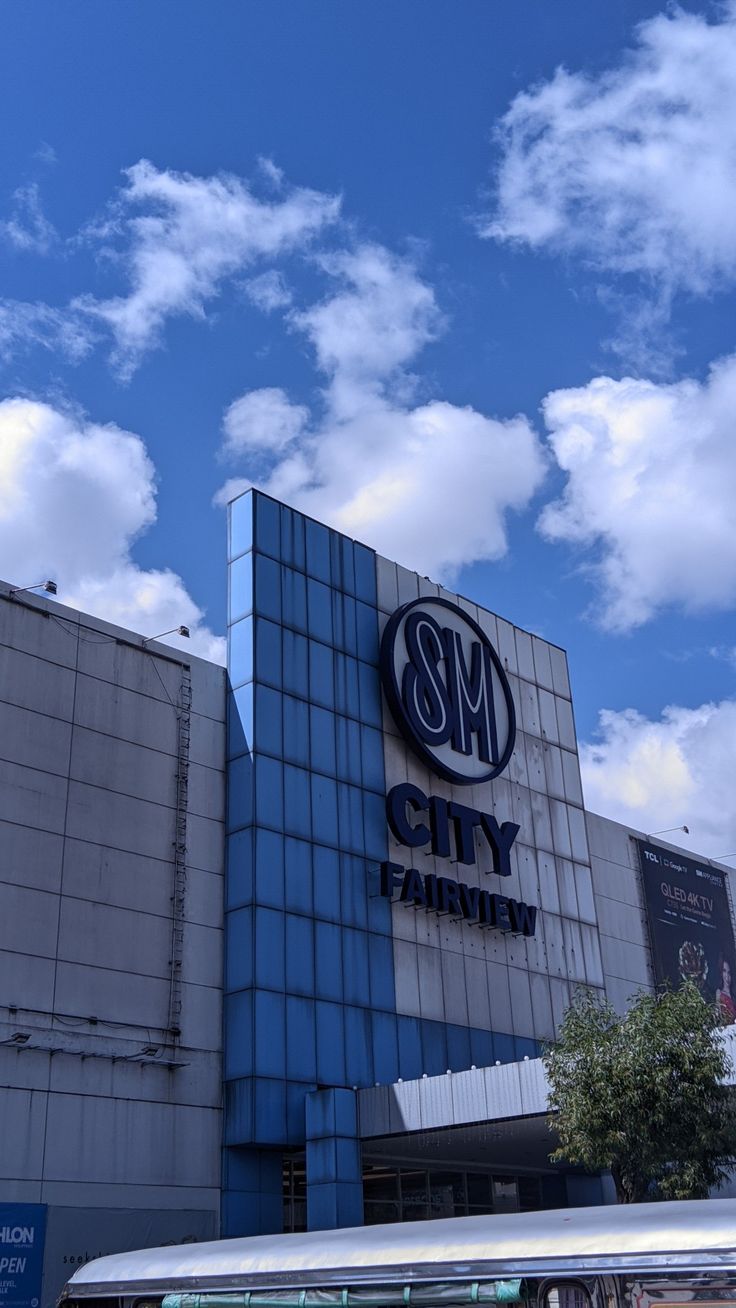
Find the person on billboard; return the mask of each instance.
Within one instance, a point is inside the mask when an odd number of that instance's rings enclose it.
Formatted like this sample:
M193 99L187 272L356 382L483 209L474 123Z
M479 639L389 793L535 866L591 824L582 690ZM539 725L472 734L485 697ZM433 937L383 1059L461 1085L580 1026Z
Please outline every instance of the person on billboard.
M719 1015L724 1024L731 1024L736 1023L736 1002L733 997L731 988L732 982L732 970L730 960L724 955L720 955L718 966L719 985L716 991L716 1007Z

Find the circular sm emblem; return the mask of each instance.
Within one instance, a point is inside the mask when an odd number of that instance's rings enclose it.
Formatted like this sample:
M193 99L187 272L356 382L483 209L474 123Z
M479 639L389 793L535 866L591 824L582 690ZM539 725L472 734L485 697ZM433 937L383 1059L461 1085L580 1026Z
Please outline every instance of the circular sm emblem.
M514 747L516 724L514 706L509 683L496 651L482 628L463 610L445 599L420 598L401 607L391 616L382 636L380 663L383 686L395 721L414 751L435 773L457 784L478 784L493 779L506 768Z

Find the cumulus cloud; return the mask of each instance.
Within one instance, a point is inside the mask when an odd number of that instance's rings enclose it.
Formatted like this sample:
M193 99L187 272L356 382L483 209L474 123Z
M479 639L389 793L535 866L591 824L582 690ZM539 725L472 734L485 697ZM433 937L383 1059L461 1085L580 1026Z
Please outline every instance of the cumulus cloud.
M241 178L226 174L205 178L158 168L144 159L126 171L126 184L115 208L104 222L88 229L87 239L101 243L120 259L130 281L128 293L103 300L83 295L71 306L105 324L115 337L114 363L123 376L128 376L138 364L143 353L159 343L166 318L183 314L203 318L207 301L217 293L223 280L262 258L270 258L303 245L339 215L339 198L303 188L294 188L273 201L258 199Z
M707 703L693 709L676 706L665 707L660 720L650 720L631 708L618 713L606 709L600 714L598 741L581 745L580 755L586 806L591 810L647 832L687 824L691 835L673 833L670 839L712 857L736 849L736 810L733 803L733 776L736 769L736 700L725 700L719 703Z
M13 208L9 219L0 221L0 235L15 248L20 251L38 254L46 254L57 238L56 230L43 213L37 184L33 183L16 190L13 195Z
M155 471L140 438L113 425L91 424L38 401L17 397L0 401L0 553L5 578L20 585L48 576L58 580L60 601L147 635L183 624L190 626L192 639L183 647L224 662L223 642L204 625L202 613L189 595L180 577L168 570L143 570L133 561L130 550L136 538L156 521Z
M223 418L224 450L226 454L234 455L247 450L267 449L273 451L281 451L301 434L309 415L307 407L291 403L282 388L262 388L244 394L229 406Z
M676 8L640 24L635 45L617 67L593 76L558 69L551 79L516 96L499 127L502 149L495 214L481 228L484 235L532 247L581 255L597 268L654 279L669 294L681 289L700 295L733 280L736 273L736 168L736 3L722 5L718 22Z
M241 492L254 477L265 490L410 566L450 583L466 562L501 557L506 552L508 511L525 508L544 476L544 459L535 433L524 417L501 420L440 400L414 404L418 382L408 369L421 349L436 337L442 324L433 292L411 263L371 244L320 261L336 287L322 302L290 317L291 327L307 335L326 380L321 413L311 416L279 391L246 392L228 411L225 422L226 444L231 453L238 444L249 477L228 482L219 499ZM233 415L247 414L247 441L232 442ZM261 461L267 445L272 462L264 474ZM251 420L254 411L264 416L258 425Z
M549 540L572 542L591 551L591 569L601 588L600 622L614 630L627 630L644 622L665 606L678 605L691 612L730 608L736 601L736 450L732 428L736 401L736 355L715 364L704 384L688 379L672 384L658 384L642 379L597 377L586 386L552 392L543 404L552 450L567 479L562 496L542 511L539 528Z
M330 417L315 435L275 468L264 489L414 569L451 584L464 564L479 560L495 560L507 553L507 512L524 509L543 478L543 461L533 431L524 417L501 421L440 400L410 409L379 401L349 419Z
M307 334L315 350L319 367L332 378L332 384L354 383L370 389L408 363L426 343L434 339L441 325L441 318L432 289L420 279L411 263L392 256L383 246L363 245L356 250L340 252L323 257L320 262L324 270L341 285L339 290L308 310L292 316L293 323Z

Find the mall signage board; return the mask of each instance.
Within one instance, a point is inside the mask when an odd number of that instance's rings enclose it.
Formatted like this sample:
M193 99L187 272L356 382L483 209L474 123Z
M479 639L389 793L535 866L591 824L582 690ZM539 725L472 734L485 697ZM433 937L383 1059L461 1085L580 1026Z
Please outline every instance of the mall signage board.
M380 665L383 688L395 722L414 753L433 773L456 786L479 786L494 779L507 767L514 749L516 730L515 710L510 686L497 653L483 628L460 607L442 598L422 598L399 607L390 618L382 636ZM434 856L470 866L476 862L476 836L490 847L492 872L502 877L511 874L510 851L520 826L456 800L427 794L409 782L394 786L387 796L387 819L394 838L409 849L424 848ZM536 907L464 882L386 861L381 865L381 894L413 907L461 918L480 926L529 935L535 934Z
M495 649L481 627L458 606L443 599L420 599L400 607L389 619L381 643L381 674L385 692L395 720L414 752L436 774L458 785L482 784L500 774L510 761L515 739L515 711L509 683Z
M729 1022L736 1022L736 963L733 932L725 873L709 864L697 862L677 852L641 839L637 841L649 923L655 978L656 983L677 987L685 981L693 981L707 1001L717 1004L722 1017Z
M41 1295L47 1205L18 1203L14 1204L0 1204L0 1308L38 1308Z

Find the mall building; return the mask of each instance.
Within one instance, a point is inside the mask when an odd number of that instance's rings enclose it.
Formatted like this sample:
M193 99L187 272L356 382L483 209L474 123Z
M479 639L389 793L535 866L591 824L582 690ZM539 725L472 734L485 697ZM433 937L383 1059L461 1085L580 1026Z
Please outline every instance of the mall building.
M251 490L230 504L228 537L229 629L227 669L14 587L28 577L0 586L0 1256L14 1260L2 1301L9 1308L47 1308L74 1267L99 1253L169 1242L611 1200L606 1180L549 1163L553 1141L540 1056L580 984L601 991L622 1011L634 992L690 974L713 999L734 956L728 869L585 811L565 652L260 493Z

